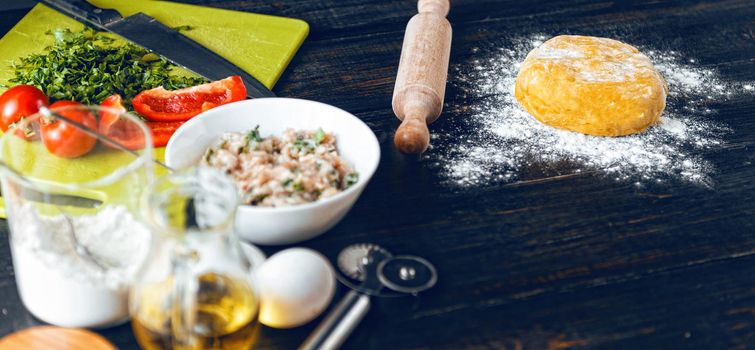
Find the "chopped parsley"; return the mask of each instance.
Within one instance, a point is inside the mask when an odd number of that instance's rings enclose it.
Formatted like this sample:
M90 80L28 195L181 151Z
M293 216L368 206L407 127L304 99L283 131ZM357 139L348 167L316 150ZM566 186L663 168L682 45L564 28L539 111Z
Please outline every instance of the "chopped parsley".
M209 163L214 153L214 149L209 147L205 154L204 158L205 162Z
M142 91L162 86L167 89L178 89L208 82L202 77L185 77L174 74L174 66L154 53L130 43L116 44L113 38L89 28L74 33L69 29L56 29L47 33L55 38L55 43L47 48L41 53L29 55L13 62L11 66L15 76L9 80L7 85L24 84L33 85L41 89L53 100L71 100L90 105L96 105L112 94L120 94L128 109L132 109L130 103L134 96Z
M293 143L293 147L300 151L305 150L303 151L312 152L316 149L316 144L313 139L298 139Z
M253 197L250 203L251 205L255 205L261 202L266 198L269 197L269 194L260 194Z
M315 141L316 144L320 144L325 139L326 135L322 128L319 128L316 133L314 137Z
M344 180L344 185L343 189L344 189L348 188L357 183L359 178L358 173L354 172L350 172L345 175Z
M257 143L262 142L263 140L260 135L259 130L259 125L256 126L256 127L248 132L245 137L245 145L240 148L238 152L239 153L246 153L250 150L250 146L252 146L252 142Z
M264 140L260 137L259 129L260 125L258 125L253 129L251 130L247 133L246 138L247 142L255 141L256 142L260 142Z

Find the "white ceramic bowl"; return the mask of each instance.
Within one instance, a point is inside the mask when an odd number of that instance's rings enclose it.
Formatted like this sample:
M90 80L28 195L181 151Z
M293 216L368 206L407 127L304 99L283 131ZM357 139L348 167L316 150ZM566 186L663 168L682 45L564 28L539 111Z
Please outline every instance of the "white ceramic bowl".
M306 100L286 98L260 98L228 104L207 111L193 118L178 129L167 145L165 159L168 166L178 169L197 164L207 149L225 132L245 132L259 125L261 136L280 135L285 129L312 130L319 128L336 135L339 154L351 164L360 175L357 183L339 194L316 202L281 208L269 208L241 205L237 213L236 230L240 237L253 243L267 245L290 244L318 236L336 225L351 208L375 172L380 158L380 146L373 132L360 119L345 111L326 104Z

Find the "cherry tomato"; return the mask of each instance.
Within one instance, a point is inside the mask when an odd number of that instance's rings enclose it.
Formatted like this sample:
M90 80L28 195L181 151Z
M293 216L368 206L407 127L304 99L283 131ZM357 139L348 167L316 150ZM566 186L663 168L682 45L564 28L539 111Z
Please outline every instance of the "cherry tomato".
M141 133L135 125L119 117L120 114L126 111L122 103L122 98L118 94L107 97L100 105L113 111L100 111L99 132L117 141L127 148L134 150L142 149L144 146L144 140L140 137ZM150 129L154 147L165 147L173 134L184 122L146 122L147 127Z
M43 143L50 152L58 156L68 158L73 158L81 156L87 153L95 146L97 139L74 126L67 123L61 120L56 120L54 116L48 119L42 119L40 123L40 131ZM81 124L93 130L97 130L98 128L96 117L89 111L76 109L60 110L54 110L58 108L73 106L83 106L82 104L71 101L59 101L52 104L49 108L53 110L57 113L71 120Z
M165 122L185 121L202 112L220 105L246 99L246 88L239 76L231 76L231 77L213 82L188 88L171 91L166 90L161 87L144 91L138 94L132 101L135 110L150 121Z
M23 118L37 113L40 107L49 105L49 101L47 97L42 91L35 87L30 85L17 85L9 89L0 96L0 128L4 133L10 128L16 127L18 122ZM39 136L34 134L33 128L27 127L25 131L19 130L16 135L29 139Z

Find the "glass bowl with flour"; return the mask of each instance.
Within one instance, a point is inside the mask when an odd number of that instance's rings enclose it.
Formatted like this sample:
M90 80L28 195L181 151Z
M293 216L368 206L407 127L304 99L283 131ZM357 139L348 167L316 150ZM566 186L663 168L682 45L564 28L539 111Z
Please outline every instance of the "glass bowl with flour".
M34 316L48 323L66 327L105 328L126 322L129 318L128 293L133 278L143 261L151 243L151 236L139 216L139 193L153 179L151 135L143 122L129 114L109 109L109 113L121 113L118 122L111 126L109 133L117 133L120 140L128 139L133 152L118 149L99 140L97 146L86 155L75 158L61 158L49 152L37 137L19 137L19 132L7 132L0 140L0 176L10 230L10 243L17 286L24 305ZM38 133L41 123L49 122L56 114L36 115L24 119L19 130L24 130L28 135ZM65 107L97 116L105 110L95 107ZM67 126L84 131L85 126L71 123ZM63 115L71 111L53 110ZM54 122L67 123L59 118Z

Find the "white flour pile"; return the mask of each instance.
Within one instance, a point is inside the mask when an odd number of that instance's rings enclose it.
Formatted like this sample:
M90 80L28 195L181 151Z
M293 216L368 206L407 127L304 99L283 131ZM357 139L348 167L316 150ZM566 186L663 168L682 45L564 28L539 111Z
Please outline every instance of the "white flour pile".
M432 142L433 148L426 155L450 182L463 187L514 181L524 172L542 172L549 176L594 171L622 181L633 181L638 185L648 182L660 182L672 179L706 185L712 184L711 174L716 170L702 155L707 150L721 147L724 143L723 136L730 131L727 127L711 118L716 112L710 105L724 101L734 94L753 94L753 84L725 81L713 70L695 66L695 61L673 51L657 51L640 46L667 80L669 91L666 108L659 124L638 135L614 138L589 136L557 129L541 124L519 107L514 95L514 86L520 63L530 50L540 45L548 37L537 36L517 40L490 56L467 65L454 67L450 75L450 81L461 93L455 100L472 105L454 105L452 101L449 107L457 116L450 130L435 132Z
M23 252L33 254L37 260L47 265L50 269L67 278L91 285L99 285L113 289L117 289L128 285L140 263L149 248L150 234L143 225L136 221L124 206L107 206L94 215L83 215L70 218L71 227L63 215L49 217L39 216L33 206L28 205L19 207L13 211L13 245L14 253ZM79 256L76 251L71 229L76 233L76 238L99 263L113 267L104 270ZM32 274L41 274L38 270Z
M96 214L71 217L70 221L63 216L43 216L38 214L31 204L14 207L10 215L12 256L19 293L27 309L46 322L65 327L105 327L124 322L128 317L128 293L131 282L148 252L151 240L149 231L132 217L125 207L107 206ZM106 270L83 258L77 254L71 232L71 225L76 233L76 238Z

